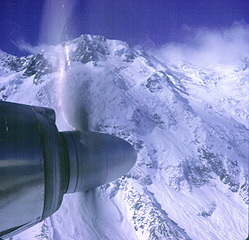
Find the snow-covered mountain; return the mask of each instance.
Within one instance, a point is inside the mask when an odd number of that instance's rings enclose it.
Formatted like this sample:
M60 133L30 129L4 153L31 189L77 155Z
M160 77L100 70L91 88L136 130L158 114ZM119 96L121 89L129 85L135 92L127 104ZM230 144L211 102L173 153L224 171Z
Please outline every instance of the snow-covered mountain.
M118 136L132 143L138 153L138 159L134 168L127 174L116 181L88 192L65 195L61 208L51 217L34 227L14 237L15 240L32 239L58 239L91 240L95 239L126 240L145 239L244 240L248 235L248 178L248 140L249 136L248 107L248 85L249 67L245 66L233 68L225 66L205 69L181 62L166 65L147 53L132 48L126 43L97 36L83 35L73 41L52 48L39 54L20 58L7 54L2 54L0 61L0 99L15 102L50 107L56 110L57 118L57 125L60 131L74 128L83 130L88 128L92 131L104 132Z

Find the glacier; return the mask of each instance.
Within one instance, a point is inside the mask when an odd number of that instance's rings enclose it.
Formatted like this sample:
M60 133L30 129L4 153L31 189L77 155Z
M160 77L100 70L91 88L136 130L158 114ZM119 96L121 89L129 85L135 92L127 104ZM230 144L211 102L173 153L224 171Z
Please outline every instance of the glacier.
M128 141L135 147L138 153L138 159L134 168L120 179L91 191L65 195L61 207L54 215L37 225L13 237L14 240L35 239L68 239L77 240L108 239L112 240L161 239L245 240L248 235L248 191L249 187L248 150L249 127L248 114L248 84L249 68L245 60L238 66L217 65L212 68L197 67L187 62L174 62L166 64L144 51L132 48L127 43L116 40L109 40L101 36L83 35L78 38L50 48L38 54L19 58L6 53L0 53L0 100L49 107L55 110L57 117L56 123L60 131L76 129L94 131L112 134Z

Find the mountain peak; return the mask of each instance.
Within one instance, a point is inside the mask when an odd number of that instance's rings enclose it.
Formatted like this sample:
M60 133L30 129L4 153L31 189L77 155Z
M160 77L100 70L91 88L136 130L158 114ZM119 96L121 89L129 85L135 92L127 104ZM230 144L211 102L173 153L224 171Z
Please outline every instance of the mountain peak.
M58 238L68 238L73 236L77 238L94 239L104 238L117 239L121 236L125 239L203 239L216 237L218 239L246 239L247 231L248 177L248 122L247 97L245 87L248 70L223 74L219 72L199 68L187 63L175 65L169 63L167 66L149 54L134 49L122 41L110 40L100 36L84 35L55 47L50 52L21 58L5 54L0 61L0 98L3 100L50 107L56 110L57 123L59 130L83 129L86 124L91 131L108 133L122 138L130 142L138 151L138 162L131 172L120 179L88 193L80 195L66 196L61 209L53 216L42 224L39 231L43 234L45 227L51 234L54 227Z

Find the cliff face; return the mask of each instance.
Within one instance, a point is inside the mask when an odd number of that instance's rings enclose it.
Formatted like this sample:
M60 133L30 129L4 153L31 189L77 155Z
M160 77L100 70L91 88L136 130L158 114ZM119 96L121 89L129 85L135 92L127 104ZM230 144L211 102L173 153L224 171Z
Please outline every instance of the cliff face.
M13 238L24 239L28 236L33 239L246 239L248 220L247 216L248 192L248 91L248 68L239 70L233 69L201 69L184 62L167 66L149 54L131 48L126 43L97 36L83 35L79 38L56 47L52 51L20 58L5 54L0 61L0 98L4 100L51 107L56 110L58 130L77 129L104 132L118 136L132 143L138 152L137 164L130 172L116 181L90 192L65 195L62 206L53 216L34 228Z

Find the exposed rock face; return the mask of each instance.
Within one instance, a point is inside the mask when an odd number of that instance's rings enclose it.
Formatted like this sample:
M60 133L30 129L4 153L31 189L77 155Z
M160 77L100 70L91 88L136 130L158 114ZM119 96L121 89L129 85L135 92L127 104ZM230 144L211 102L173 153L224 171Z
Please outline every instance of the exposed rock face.
M65 128L66 123L75 128L88 129L116 135L132 143L138 152L138 162L131 172L116 181L90 193L74 195L65 197L62 207L50 220L44 222L42 230L46 228L43 238L54 232L57 238L90 239L246 239L247 232L248 176L248 112L245 86L248 70L224 72L213 69L199 69L189 64L165 65L146 53L134 49L121 41L109 40L99 36L83 35L73 41L65 43L53 53L19 58L6 54L0 60L0 99L52 107L57 111L59 128Z

